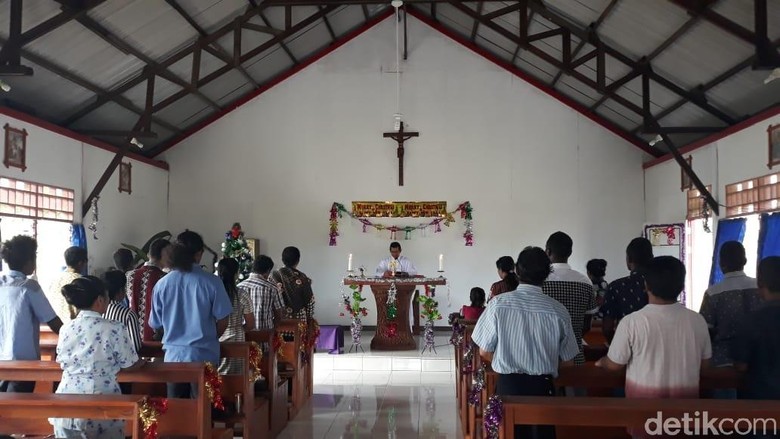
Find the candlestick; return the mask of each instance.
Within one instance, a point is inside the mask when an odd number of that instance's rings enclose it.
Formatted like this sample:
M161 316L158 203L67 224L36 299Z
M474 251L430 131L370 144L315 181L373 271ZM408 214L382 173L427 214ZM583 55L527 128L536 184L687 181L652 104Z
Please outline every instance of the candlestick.
M439 266L438 270L439 272L443 272L443 254L440 254L439 257Z
M348 261L348 272L352 272L353 271L352 266L352 261L353 255L351 254L349 254Z

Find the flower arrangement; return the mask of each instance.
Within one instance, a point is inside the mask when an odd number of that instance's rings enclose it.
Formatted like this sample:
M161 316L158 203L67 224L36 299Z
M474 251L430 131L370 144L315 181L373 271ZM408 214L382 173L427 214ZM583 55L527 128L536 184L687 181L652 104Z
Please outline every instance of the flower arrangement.
M367 301L362 295L362 286L356 285L351 285L349 286L352 291L351 298L347 293L342 294L343 305L344 309L353 319L367 316L367 308L361 306L362 302ZM346 316L343 311L339 316Z

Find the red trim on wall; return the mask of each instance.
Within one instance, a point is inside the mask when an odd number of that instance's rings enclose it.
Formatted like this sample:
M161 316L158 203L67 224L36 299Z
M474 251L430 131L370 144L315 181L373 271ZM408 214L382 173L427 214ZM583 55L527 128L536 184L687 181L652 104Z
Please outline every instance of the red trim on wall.
M81 134L30 115L7 107L0 107L0 114L10 117L69 138L89 145L101 149L114 153L118 151L117 147L88 136ZM165 170L169 170L169 166L166 162L148 158L135 153L128 153L125 157Z
M285 72L274 78L249 94L238 99L230 104L222 110L211 115L188 129L178 136L174 138L153 155L156 157L204 128L220 119L229 113L262 94L282 82L308 67L364 33L386 19L394 15L394 9L388 8L385 12L381 13L350 33L341 40L333 44L323 51L303 61L290 70Z
M578 112L592 121L645 152L655 157L657 152L652 150L647 144L626 134L621 128L611 122L589 110L587 107L518 68L477 45L445 27L440 23L409 7L409 14L480 56L511 73L555 99Z
M780 105L776 105L721 131L711 135L680 148L680 154L688 154L695 150L713 143L721 139L748 128L774 116L780 114ZM674 160L674 156L670 153L661 157L643 164L643 168L647 169L670 160Z

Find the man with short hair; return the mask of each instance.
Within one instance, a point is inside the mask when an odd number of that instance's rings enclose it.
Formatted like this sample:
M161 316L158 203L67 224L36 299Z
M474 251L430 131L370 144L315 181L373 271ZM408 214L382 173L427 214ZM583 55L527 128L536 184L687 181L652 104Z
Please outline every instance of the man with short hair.
M595 312L597 307L593 285L589 278L583 274L574 270L569 266L568 261L573 251L573 241L569 235L561 231L551 234L546 244L546 252L552 263L552 271L542 286L543 292L559 302L566 308L569 314L575 335L579 352L573 363L578 365L586 363L582 347L582 339L586 324L586 313ZM588 324L591 318L587 318Z
M383 259L376 268L376 276L388 278L393 277L402 277L415 276L418 272L410 259L401 255L401 245L397 242L392 242L390 246L390 257Z
M248 279L238 284L238 288L248 292L252 300L256 325L256 329L262 330L274 328L274 319L279 320L283 317L284 306L280 292L277 286L272 282L268 280L273 268L274 264L271 258L265 255L261 255L253 262L253 272L249 275Z
M66 323L75 318L78 312L76 308L69 305L61 293L62 287L69 284L74 280L81 277L88 264L88 254L86 249L74 246L69 248L64 252L64 257L66 264L66 270L51 284L47 298L57 312L62 321Z
M496 296L488 304L473 330L472 340L479 348L480 355L491 363L492 368L497 374L496 395L554 396L554 378L558 375L559 365L570 365L579 352L568 311L562 304L543 293L542 286L550 274L550 260L544 251L537 247L528 247L519 254L516 264L516 270L520 283L516 290ZM551 426L515 426L515 437L542 439L555 438L555 428Z
M126 290L130 307L138 316L142 332L143 341L155 341L154 331L148 324L151 311L154 287L166 274L162 269L170 267L170 241L162 239L158 239L151 244L148 256L150 260L142 266L127 273L127 281Z
M596 365L612 371L626 370L625 398L662 398L673 399L684 398L695 399L699 397L700 372L708 366L712 353L711 344L706 322L701 315L688 309L677 300L684 287L686 270L683 263L672 256L661 256L655 258L643 267L643 271L649 303L641 309L628 315L620 321L607 355L598 361ZM628 429L634 437L647 437L641 429Z
M644 268L653 260L653 251L651 242L645 238L635 238L628 245L626 251L626 263L631 275L612 282L609 286L604 302L599 311L603 315L602 331L608 342L611 342L615 334L615 330L620 320L630 314L643 308L648 302L648 296L645 290Z
M713 346L713 353L712 364L717 367L733 365L730 353L730 346L739 328L745 321L748 314L756 310L761 304L756 280L747 276L743 270L747 262L744 245L737 241L728 241L722 245L719 254L719 263L724 276L722 282L711 286L705 293L701 307L700 312L707 322L709 327Z
M40 360L40 325L45 323L57 334L62 326L62 321L55 313L37 281L27 278L36 271L37 242L33 238L19 235L3 243L0 254L7 265L5 269L0 275L0 361L21 360ZM0 392L19 392L30 393L34 391L35 381L0 381Z
M311 285L313 285L311 279L305 274L298 269L301 257L301 251L296 247L291 246L285 248L282 253L282 261L285 266L271 274L271 279L275 282L281 293L286 308L284 318L300 319L308 324L312 324L315 307L315 300Z
M121 249L116 250L113 255L114 265L116 269L126 273L134 269L134 265L133 265L135 258L132 252L128 249L124 248L119 248Z

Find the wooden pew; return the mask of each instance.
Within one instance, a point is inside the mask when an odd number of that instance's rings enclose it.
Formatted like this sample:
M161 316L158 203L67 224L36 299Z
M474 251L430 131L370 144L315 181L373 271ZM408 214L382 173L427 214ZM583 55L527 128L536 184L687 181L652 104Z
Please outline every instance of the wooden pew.
M249 365L251 343L246 342L224 342L220 344L222 358L243 359L243 365L241 371L236 374L222 375L223 384L222 389L223 399L227 405L235 407L239 393L242 399L242 412L237 412L225 421L227 426L233 428L240 423L242 427L242 438L262 439L267 437L270 430L270 403L264 396L255 396L254 381L249 381L253 370Z
M715 418L729 418L770 419L780 426L780 401L718 400L686 399L636 399L580 397L576 398L542 397L502 397L504 411L502 423L499 429L499 439L514 439L514 425L548 425L578 427L579 437L597 437L584 432L584 427L613 427L615 432L612 437L626 437L625 428L631 427L643 430L647 420L653 418L661 411L664 419L673 418L682 418L687 412L691 418L695 416L694 412L707 412L710 419Z
M140 407L144 397L133 395L66 395L23 393L0 393L0 434L52 435L53 428L48 422L48 418L55 416L59 418L95 419L104 420L125 420L130 428L125 427L125 434L131 434L133 439L139 439L143 438L140 416Z
M232 438L232 429L212 429L211 406L205 386L205 369L201 363L149 363L140 369L127 372L120 372L117 378L120 383L132 383L132 392L142 395L166 397L164 383L173 382L189 382L197 384L199 399L168 399L168 412L160 417L159 432L161 436L184 436L202 439L215 439ZM62 372L58 363L52 362L22 361L0 361L0 380L37 381L36 387L43 385L50 393L52 388L45 383L61 381ZM150 391L146 384L161 384Z
M288 420L288 381L279 376L278 369L277 357L273 352L273 341L277 333L273 330L260 330L246 332L246 340L258 343L261 347L267 345L268 351L263 353L261 368L261 372L267 388L263 391L255 391L257 396L265 397L269 402L269 421L272 438L276 436L286 427Z
M281 320L276 328L277 333L282 336L283 342L280 350L282 358L279 361L279 375L288 381L290 397L289 402L289 406L288 419L293 419L298 413L305 403L310 392L307 388L308 376L311 365L304 365L301 356L300 350L302 342L298 326L300 320ZM313 361L313 356L311 356L309 361Z

